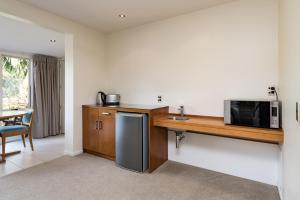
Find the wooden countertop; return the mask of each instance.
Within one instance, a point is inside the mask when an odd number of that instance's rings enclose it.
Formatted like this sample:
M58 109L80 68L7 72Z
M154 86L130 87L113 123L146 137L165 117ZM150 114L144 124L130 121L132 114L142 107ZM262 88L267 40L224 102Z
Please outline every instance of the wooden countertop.
M185 121L176 121L168 118L168 114L163 116L158 116L154 118L154 126L163 127L170 129L179 129L200 134L205 134L226 137L255 141L278 144L283 143L284 139L284 133L282 129L270 129L249 127L243 126L225 125L222 117L193 116L187 115L189 119Z
M83 105L83 107L88 108L101 108L115 110L121 112L127 112L144 113L149 113L152 111L163 108L168 108L168 106L164 106L150 105L130 104L121 104L116 106L112 106L100 105L92 104L94 105Z

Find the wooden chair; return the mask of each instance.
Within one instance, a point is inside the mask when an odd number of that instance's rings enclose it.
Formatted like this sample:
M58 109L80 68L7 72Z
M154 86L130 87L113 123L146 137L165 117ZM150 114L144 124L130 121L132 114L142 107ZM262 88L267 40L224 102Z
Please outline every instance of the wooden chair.
M4 162L6 161L5 159L8 154L5 151L6 139L7 137L18 136L20 135L22 138L23 143L24 147L26 147L25 140L25 135L27 134L29 135L29 139L32 151L34 150L33 146L32 137L32 127L33 111L31 111L27 113L22 117L22 124L20 125L4 126L0 126L0 136L2 139L2 159L0 162Z

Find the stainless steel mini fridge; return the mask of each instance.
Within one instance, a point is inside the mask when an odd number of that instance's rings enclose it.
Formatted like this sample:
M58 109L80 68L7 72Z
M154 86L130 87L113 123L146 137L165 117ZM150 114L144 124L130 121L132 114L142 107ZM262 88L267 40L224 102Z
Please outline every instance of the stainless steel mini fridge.
M146 171L148 168L148 118L146 114L128 113L118 112L116 115L116 164L119 166L133 171L142 172Z

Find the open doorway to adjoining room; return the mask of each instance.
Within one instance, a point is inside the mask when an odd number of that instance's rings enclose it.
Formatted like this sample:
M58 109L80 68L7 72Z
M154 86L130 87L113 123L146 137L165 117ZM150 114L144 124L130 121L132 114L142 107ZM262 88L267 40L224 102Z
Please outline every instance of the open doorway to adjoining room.
M44 28L37 25L21 21L0 15L0 27L6 27L1 30L0 47L0 111L0 131L3 131L0 140L1 150L5 145L5 162L0 162L0 177L15 172L56 158L64 155L65 126L64 119L65 85L64 87L65 73L65 34ZM25 140L23 140L23 135L5 134L5 132L23 126L27 127L24 136ZM4 145L2 136L6 136ZM27 116L28 123L25 122Z

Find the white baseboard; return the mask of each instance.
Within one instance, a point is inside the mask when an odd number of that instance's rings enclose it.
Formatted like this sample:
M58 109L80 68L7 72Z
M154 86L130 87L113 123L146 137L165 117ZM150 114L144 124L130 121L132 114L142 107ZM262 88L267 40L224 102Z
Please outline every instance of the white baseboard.
M75 156L79 155L83 153L83 150L78 150L80 151L73 152L69 152L65 151L64 154L67 155L71 156Z
M280 187L278 187L278 189L279 195L281 200L284 200L282 188Z

